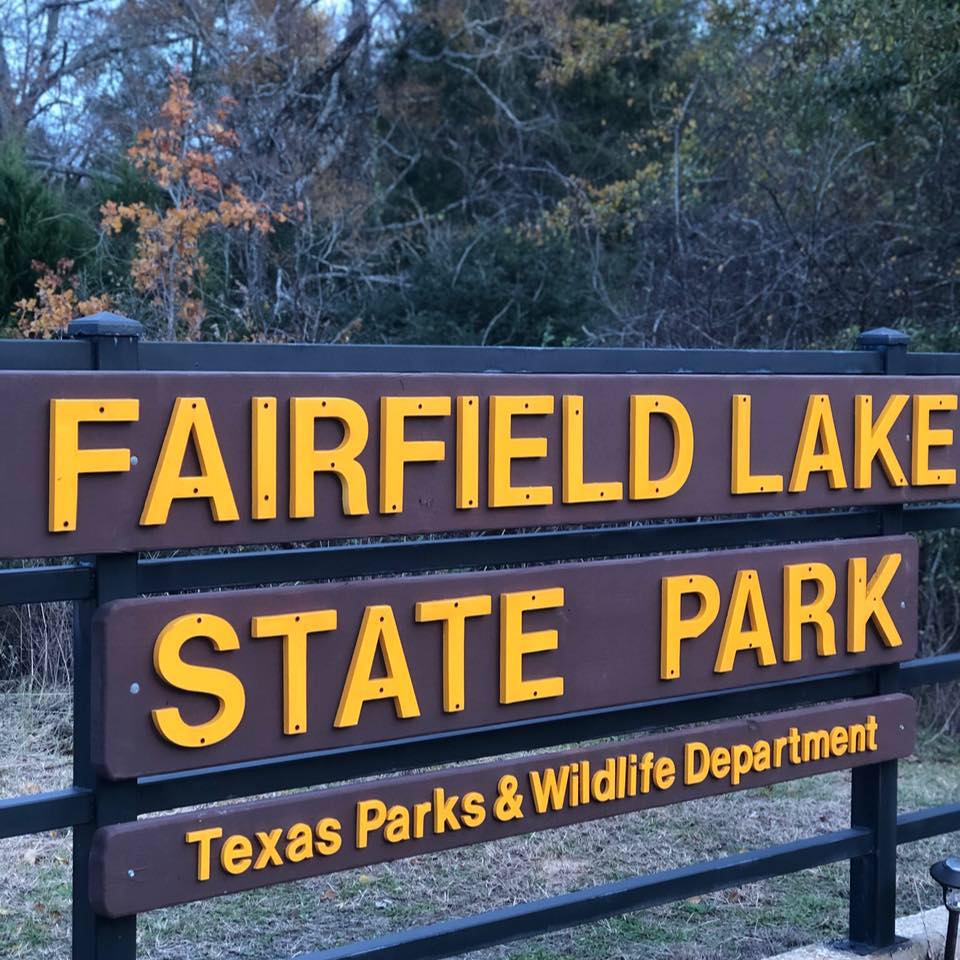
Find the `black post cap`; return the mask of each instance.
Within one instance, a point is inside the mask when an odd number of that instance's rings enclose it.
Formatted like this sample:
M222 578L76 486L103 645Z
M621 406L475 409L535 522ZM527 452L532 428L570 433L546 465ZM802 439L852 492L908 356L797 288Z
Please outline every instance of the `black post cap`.
M885 327L862 331L858 337L858 346L864 349L894 346L904 346L909 343L909 336L901 331Z
M69 322L67 332L69 337L96 337L100 336L140 338L143 334L143 327L139 322L123 316L105 311L85 317L75 318Z

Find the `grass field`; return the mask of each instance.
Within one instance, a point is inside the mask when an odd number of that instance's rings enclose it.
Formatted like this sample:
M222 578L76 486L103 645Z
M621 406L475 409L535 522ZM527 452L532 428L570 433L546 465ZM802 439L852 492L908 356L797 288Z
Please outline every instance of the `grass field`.
M642 873L651 872L844 827L848 819L849 774L832 774L791 783L449 852L156 912L140 918L141 958L257 958L261 960L285 960L300 953ZM845 933L847 866L843 864L722 892L478 953L474 957L548 960L759 958L799 944L841 938ZM0 841L0 957L45 960L67 957L70 934L70 835L63 832ZM0 797L59 788L70 782L70 701L64 694L0 695ZM936 739L922 744L917 757L901 763L900 802L904 810L956 800L960 787L960 755ZM898 890L900 915L937 905L938 895L926 873L931 861L960 850L960 834L900 847Z

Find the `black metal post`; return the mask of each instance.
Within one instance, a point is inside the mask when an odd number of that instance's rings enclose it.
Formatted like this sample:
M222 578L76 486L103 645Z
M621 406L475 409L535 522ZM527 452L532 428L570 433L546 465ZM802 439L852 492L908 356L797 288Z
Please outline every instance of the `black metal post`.
M955 960L958 934L958 924L960 924L960 914L956 911L950 910L948 916L948 924L944 950L944 960Z
M851 783L851 826L870 829L873 837L873 850L868 854L850 860L849 940L853 945L874 948L885 948L895 944L897 840L896 836L898 767L896 760L853 769ZM859 349L881 351L885 375L902 375L905 371L908 337L900 331L881 328L862 333L858 339ZM881 532L886 535L902 533L904 528L903 508L899 505L882 508ZM891 693L899 689L898 664L876 669L876 694Z
M948 916L948 923L943 956L945 960L955 960L956 954L958 931L958 924L960 924L960 913L953 911L949 911Z
M94 820L75 827L73 834L73 907L72 912L73 960L136 960L136 917L109 920L94 914L89 901L89 852L94 831L101 825L137 819L137 781L110 782L98 777L91 761L91 730L94 710L91 676L91 622L97 608L109 600L137 595L137 554L120 554L93 558L95 585L93 598L74 604L74 785L92 790L94 794ZM71 321L69 335L90 341L92 366L96 370L134 370L139 368L138 345L143 327L135 321L108 313Z

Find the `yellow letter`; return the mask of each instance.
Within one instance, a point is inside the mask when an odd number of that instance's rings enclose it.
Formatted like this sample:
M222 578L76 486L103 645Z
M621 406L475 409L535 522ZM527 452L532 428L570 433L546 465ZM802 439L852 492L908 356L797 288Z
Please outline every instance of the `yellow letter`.
M848 562L848 619L847 650L851 653L859 653L865 650L867 623L872 619L884 646L891 648L900 646L902 641L884 600L884 595L900 565L902 557L898 552L884 555L869 582L865 584L867 572L867 558L851 558Z
M313 857L313 833L309 825L301 821L292 825L287 831L285 837L287 841L284 852L285 859L292 863L302 862Z
M630 499L657 499L671 496L680 490L688 478L692 465L694 450L694 433L689 413L681 402L673 397L665 395L631 395L630 400ZM658 479L650 479L650 431L651 417L655 414L666 417L671 427L673 435L673 458L670 468L664 476Z
M528 776L531 788L531 797L535 811L539 814L545 813L549 809L557 811L563 808L566 798L571 766L563 763L559 768L547 767L542 772L535 770L530 770Z
M155 672L164 682L177 689L215 697L220 704L213 718L200 724L187 724L183 719L180 710L174 707L152 709L152 718L157 731L168 741L178 746L194 748L218 743L233 733L242 719L245 707L245 694L243 684L234 674L225 670L186 663L179 657L183 644L196 637L205 637L218 652L239 649L239 640L232 626L222 618L207 614L186 614L173 620L162 629L155 642L153 660Z
M714 669L715 674L732 671L735 658L740 651L754 649L759 666L770 666L776 664L776 659L758 575L755 570L741 570L737 572ZM745 615L749 620L749 628L744 630Z
M175 402L158 460L140 519L140 526L166 524L173 499L205 498L209 500L212 516L216 522L236 521L239 516L230 483L206 402L203 397L178 397ZM192 440L200 466L200 474L196 476L180 476L188 444Z
M802 659L802 631L804 623L814 625L817 642L817 652L819 656L831 656L836 653L835 634L835 625L830 609L836 595L836 580L832 569L824 563L787 564L784 568L784 662L794 662ZM807 580L817 583L817 595L810 603L804 604L802 599L803 585Z
M774 493L783 491L783 479L781 475L755 475L751 473L751 407L752 403L750 395L732 395L732 402L731 494Z
M465 622L467 618L491 614L492 602L490 594L439 600L416 602L415 617L418 622L443 621L443 708L446 713L464 710L465 698L464 668Z
M377 799L359 801L357 805L356 818L356 849L366 849L369 833L378 829L385 823L387 811L386 805Z
M847 486L829 395L810 395L808 401L788 490L792 492L806 492L811 472L827 472L830 489L839 489ZM815 453L818 444L823 452Z
M554 400L553 396L490 396L489 401L489 482L488 501L490 507L549 505L553 503L553 491L551 486L511 486L511 466L513 460L543 458L547 456L548 445L546 437L513 437L512 432L512 418L516 416L545 415L554 413Z
M268 831L256 831L255 836L261 847L253 866L253 870L261 870L269 866L282 866L284 862L277 846L283 834L282 828L275 828Z
M661 578L661 656L660 677L664 680L680 678L680 647L683 639L700 637L714 621L719 611L720 597L718 586L712 578L704 575L680 575ZM683 619L682 614L683 597L688 594L699 596L699 609L693 617Z
M293 397L291 401L290 430L291 441L290 462L291 479L290 498L290 514L292 518L307 518L315 516L315 473L329 471L338 477L341 487L343 514L348 515L363 515L368 513L366 474L357 459L365 447L368 436L368 421L363 408L356 402L347 398ZM315 422L323 417L339 420L343 428L343 440L336 448L319 451L315 449Z
M890 485L899 487L908 485L906 476L890 444L889 433L907 402L909 396L896 394L890 396L876 421L872 419L872 395L856 395L855 400L855 437L854 488L859 489L869 489L872 485L872 465L874 459L878 459Z
M558 608L564 604L564 588L556 587L529 592L505 593L501 595L500 610L500 702L504 704L562 696L564 689L564 677L558 676L529 680L523 680L523 657L529 654L554 650L558 648L558 633L555 629L527 632L523 632L523 615L525 611Z
M711 756L710 751L706 744L698 741L690 741L685 744L684 781L685 785L695 785L705 780L710 771L710 764Z
M617 481L604 481L584 482L584 405L582 396L574 395L565 395L562 399L562 429L563 433L562 458L562 495L564 503L577 503L621 500L623 493L623 484Z
M333 609L267 616L252 617L251 634L254 638L283 637L283 730L286 735L300 734L307 731L307 639L310 634L334 630L337 625L337 611Z
M479 398L475 396L458 396L457 401L457 449L456 472L456 508L461 509L475 509L479 503Z
M274 519L276 515L277 435L276 411L277 402L275 397L252 397L251 402L252 430L252 464L251 513L253 520Z
M333 817L325 817L316 823L315 830L316 841L315 850L320 856L332 856L340 850L342 843L341 831L342 827L341 821Z
M243 874L252 864L252 844L248 837L239 834L229 836L221 847L220 858L222 867L228 873L234 875Z
M915 395L913 399L912 438L912 472L911 481L913 485L952 485L956 483L956 470L952 468L932 470L929 465L929 452L931 447L950 446L953 442L953 430L949 428L933 429L930 425L931 412L956 410L958 401L956 394L948 395Z
M466 827L475 828L481 825L485 821L486 813L483 794L477 791L469 791L463 795L461 803L461 819Z
M426 417L449 416L451 409L450 397L432 397L381 397L380 450L380 513L387 514L402 512L404 499L404 465L409 462L438 462L444 460L446 446L443 440L405 440L405 420L409 417Z
M139 401L135 399L52 399L50 403L48 526L51 533L74 531L77 523L78 479L81 473L125 472L130 470L130 450L126 448L79 449L79 424L85 422L136 422L139 418Z
M211 849L212 841L223 836L223 829L216 827L188 832L185 836L185 843L198 843L197 858L197 881L207 881L210 877Z
M370 605L365 610L334 723L335 728L357 725L364 702L369 700L393 699L397 717L402 719L418 717L420 713L418 704L392 608L388 605ZM385 677L373 678L370 674L378 648L381 653L386 670Z

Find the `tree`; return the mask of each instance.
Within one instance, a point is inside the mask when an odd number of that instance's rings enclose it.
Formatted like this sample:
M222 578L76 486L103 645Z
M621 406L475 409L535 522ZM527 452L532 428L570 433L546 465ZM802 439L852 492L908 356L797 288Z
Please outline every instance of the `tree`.
M0 318L7 320L17 301L31 296L38 277L51 265L65 259L80 262L94 246L95 234L84 218L82 208L55 185L51 185L27 165L21 145L17 140L0 141Z
M273 230L273 223L286 221L288 209L270 210L265 204L252 202L236 183L223 183L220 156L237 145L237 134L226 125L229 101L222 101L215 120L199 117L185 76L176 72L170 76L168 97L161 108L159 125L141 131L129 153L132 163L163 191L167 202L162 206L138 202L120 205L109 199L101 208L103 228L109 233L120 233L127 222L134 226L137 244L129 272L134 286L159 309L168 340L180 333L190 339L197 338L205 313L199 286L208 268L201 249L204 238L214 230L240 230L265 235Z
M816 0L352 0L340 18L305 0L119 0L110 6L69 2L58 21L49 6L28 0L0 16L31 42L6 42L7 68L30 50L29 87L41 91L58 70L41 67L45 24L59 37L79 43L100 65L47 88L26 128L25 158L55 196L81 198L109 183L116 207L140 211L90 257L69 249L23 260L30 281L30 260L76 259L80 283L95 277L128 313L172 315L140 266L132 223L156 234L177 204L144 166L126 171L122 152L140 129L155 128L170 69L181 68L200 126L229 97L232 143L210 146L218 177L263 212L302 204L299 218L264 231L208 222L188 250L204 263L179 279L176 333L228 338L416 340L444 336L509 343L578 342L686 345L796 346L847 343L864 324L907 325L931 345L950 346L959 332L952 320L958 296L960 9L948 0ZM188 220L192 230L229 195L202 194ZM518 275L518 263L532 277L562 274L548 292ZM202 330L184 313L202 303ZM88 37L74 28L88 9ZM129 172L146 180L131 192Z

